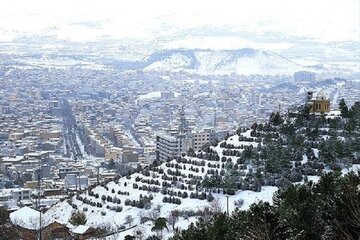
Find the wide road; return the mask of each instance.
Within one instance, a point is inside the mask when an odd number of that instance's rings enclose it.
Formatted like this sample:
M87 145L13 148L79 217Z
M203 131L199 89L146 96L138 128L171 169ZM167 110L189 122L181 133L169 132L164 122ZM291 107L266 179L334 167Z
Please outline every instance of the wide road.
M82 153L78 144L76 140L77 129L75 117L74 117L71 106L67 100L63 100L63 109L62 113L63 123L63 130L65 145L64 153L66 157L68 157L74 160L78 160L78 159L83 157L83 153Z

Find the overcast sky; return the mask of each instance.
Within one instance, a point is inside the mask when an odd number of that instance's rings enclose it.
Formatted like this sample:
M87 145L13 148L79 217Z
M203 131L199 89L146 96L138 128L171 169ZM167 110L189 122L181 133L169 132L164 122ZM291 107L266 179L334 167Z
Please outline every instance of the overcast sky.
M201 29L205 27L213 29L231 29L239 32L244 31L257 33L278 32L289 36L314 38L322 42L351 40L359 42L360 6L359 0L246 0L221 0L217 1L201 0L110 0L93 1L92 0L9 0L1 2L0 15L0 41L10 41L18 36L29 35L52 35L57 38L75 41L91 41L101 38L112 38L116 39L133 38L152 40L162 37L178 35L182 32L191 29ZM180 41L184 44L193 36L189 35ZM231 38L224 37L222 41L231 41ZM196 42L195 38L190 42ZM212 41L211 36L208 41Z

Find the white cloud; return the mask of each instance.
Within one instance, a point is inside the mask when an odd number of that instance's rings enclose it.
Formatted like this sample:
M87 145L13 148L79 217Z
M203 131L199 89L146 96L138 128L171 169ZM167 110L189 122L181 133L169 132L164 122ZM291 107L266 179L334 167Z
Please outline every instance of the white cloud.
M164 47L168 49L186 48L209 49L218 50L225 49L229 50L230 49L251 48L271 50L280 50L287 49L295 45L293 44L284 42L272 43L258 43L239 37L203 37L201 38L189 38L181 40L177 40L167 43Z
M278 32L289 35L315 38L321 41L352 40L359 41L359 0L298 0L294 1L284 0L254 0L250 1L244 0L220 0L216 1L204 0L184 0L180 1L158 0L106 0L102 1L88 0L13 0L3 2L0 11L0 33L7 33L1 34L0 39L10 39L14 36L30 34L46 34L50 31L59 37L79 41L94 40L103 36L109 36L115 38L133 38L156 39L160 36L174 34L178 31L206 26L217 28L229 26L236 31L246 30L258 33L271 32Z

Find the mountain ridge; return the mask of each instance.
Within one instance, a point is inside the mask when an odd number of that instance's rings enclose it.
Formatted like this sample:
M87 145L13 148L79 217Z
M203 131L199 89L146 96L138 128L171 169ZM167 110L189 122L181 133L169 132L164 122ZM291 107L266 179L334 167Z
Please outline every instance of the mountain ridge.
M105 60L105 64L110 64L120 70L142 70L146 72L178 72L182 71L202 75L227 75L231 74L244 75L262 74L265 75L290 74L300 70L306 70L307 68L279 54L273 52L260 49L248 48L220 50L202 49L188 49L181 48L177 49L171 49L154 52L141 60L137 61L125 61L110 59Z

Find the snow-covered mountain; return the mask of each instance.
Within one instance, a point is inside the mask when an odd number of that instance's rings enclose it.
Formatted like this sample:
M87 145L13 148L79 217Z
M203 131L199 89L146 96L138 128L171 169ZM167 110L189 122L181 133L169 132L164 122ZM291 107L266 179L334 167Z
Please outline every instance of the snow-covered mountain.
M232 50L203 50L199 49L191 50L184 50L180 49L157 52L144 59L142 63L145 71L183 71L205 75L210 74L218 75L229 74L242 74L246 75L255 74L267 74L271 75L280 74L293 74L295 71L304 70L304 67L277 54L267 51L248 48L242 48L244 49Z
M335 73L336 77L344 74L357 73L359 68L357 53L358 53L354 46L336 48L336 46L324 46L320 45L315 47L307 46L295 46L289 49L275 52L256 48L246 48L227 50L223 50L188 48L160 50L152 49L136 54L131 50L127 51L137 56L133 56L119 51L112 45L102 46L98 53L90 54L86 47L68 44L60 53L50 49L41 52L26 48L16 48L13 52L1 55L3 60L0 64L8 66L39 68L62 68L77 67L104 70L102 69L114 68L119 71L172 72L184 72L203 75L228 75L232 74L243 75L249 75L256 74L265 75L292 74L297 71L307 70L318 73ZM6 49L0 44L0 51ZM150 54L149 51L156 51Z

